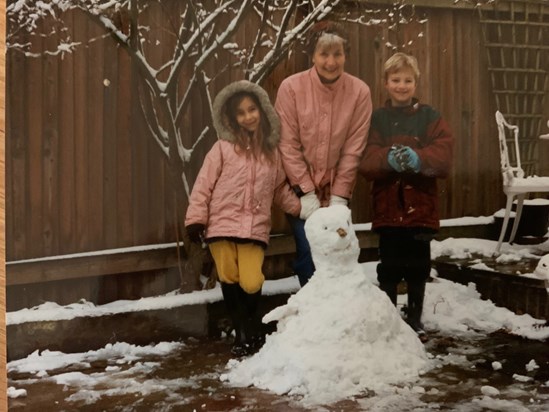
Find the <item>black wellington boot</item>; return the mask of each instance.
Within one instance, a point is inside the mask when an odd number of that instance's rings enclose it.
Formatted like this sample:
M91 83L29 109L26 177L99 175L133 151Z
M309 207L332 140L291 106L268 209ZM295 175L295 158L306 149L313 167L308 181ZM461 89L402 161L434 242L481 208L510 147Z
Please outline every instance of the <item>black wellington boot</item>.
M246 340L252 352L258 351L264 343L265 338L258 308L262 292L261 289L254 293L250 294L246 292L241 288L241 298L245 305L246 313L244 319L244 332L246 336Z
M397 306L397 289L398 283L392 282L380 282L380 289L386 293L395 307Z
M241 300L240 284L230 284L221 282L221 288L224 299L235 333L235 337L231 351L232 354L239 357L247 355L249 352L249 348L246 341L245 328L245 322L244 315L245 313L244 304Z
M423 306L425 290L425 281L416 281L412 282L408 282L407 286L408 290L408 315L407 322L422 341L426 340L426 336L421 318L423 310Z

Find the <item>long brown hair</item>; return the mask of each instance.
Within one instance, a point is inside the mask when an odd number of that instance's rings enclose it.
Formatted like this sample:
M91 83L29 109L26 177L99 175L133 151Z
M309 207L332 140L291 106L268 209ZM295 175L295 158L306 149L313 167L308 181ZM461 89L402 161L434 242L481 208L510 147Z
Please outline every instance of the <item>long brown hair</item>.
M225 106L224 113L229 127L234 133L236 146L241 150L245 150L249 147L251 148L253 155L257 157L262 154L269 160L273 160L274 147L268 141L268 136L270 136L272 130L266 114L255 93L247 91L240 91L235 93L227 99ZM237 121L237 115L238 107L245 97L249 97L254 102L260 113L260 117L259 126L253 134L241 128Z

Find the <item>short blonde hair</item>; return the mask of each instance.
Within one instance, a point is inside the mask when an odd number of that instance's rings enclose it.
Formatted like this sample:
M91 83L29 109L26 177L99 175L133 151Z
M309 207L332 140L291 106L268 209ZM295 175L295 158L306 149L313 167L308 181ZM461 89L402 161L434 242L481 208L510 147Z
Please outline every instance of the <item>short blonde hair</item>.
M387 81L388 76L405 68L412 70L416 83L419 79L420 75L417 59L413 56L406 54L402 52L397 52L390 57L384 64L384 76Z

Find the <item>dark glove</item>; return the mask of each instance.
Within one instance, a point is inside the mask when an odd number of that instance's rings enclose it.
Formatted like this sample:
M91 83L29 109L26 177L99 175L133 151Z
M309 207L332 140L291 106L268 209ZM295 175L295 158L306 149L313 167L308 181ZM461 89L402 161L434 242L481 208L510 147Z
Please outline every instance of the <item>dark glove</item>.
M201 237L203 234L205 229L205 225L201 224L191 224L185 227L189 238L191 242L195 243L199 243L203 242Z

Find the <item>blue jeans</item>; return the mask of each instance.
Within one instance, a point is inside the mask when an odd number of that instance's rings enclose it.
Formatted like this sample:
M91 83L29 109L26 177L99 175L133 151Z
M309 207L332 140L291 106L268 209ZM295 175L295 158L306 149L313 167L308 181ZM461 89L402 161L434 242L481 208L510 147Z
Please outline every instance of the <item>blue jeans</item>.
M296 258L292 265L295 273L297 274L300 285L303 287L309 280L313 276L315 269L310 249L309 243L306 237L304 227L305 221L299 218L294 217L288 214L287 217L293 232L296 245Z

